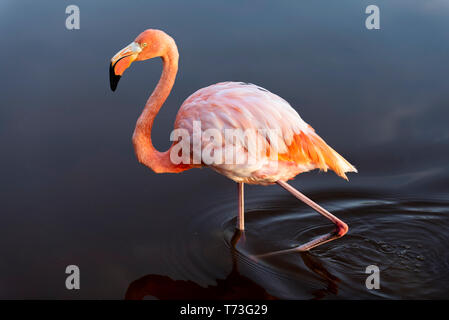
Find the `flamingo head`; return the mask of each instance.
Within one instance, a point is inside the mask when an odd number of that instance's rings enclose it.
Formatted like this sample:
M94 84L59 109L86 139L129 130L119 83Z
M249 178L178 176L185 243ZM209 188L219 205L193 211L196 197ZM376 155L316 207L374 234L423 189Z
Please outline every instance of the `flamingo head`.
M174 40L163 31L154 29L148 29L143 32L130 44L121 50L112 57L109 70L110 76L110 86L112 91L114 92L120 79L125 70L135 61L140 61L147 60L152 58L164 56L167 49L167 43Z

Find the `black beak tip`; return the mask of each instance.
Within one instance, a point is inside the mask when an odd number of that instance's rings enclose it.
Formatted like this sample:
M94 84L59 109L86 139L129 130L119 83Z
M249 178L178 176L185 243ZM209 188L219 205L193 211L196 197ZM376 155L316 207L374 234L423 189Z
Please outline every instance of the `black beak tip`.
M114 67L111 62L109 69L109 75L110 83L110 87L113 92L116 90L117 86L118 83L121 77L120 75L116 75L114 69Z

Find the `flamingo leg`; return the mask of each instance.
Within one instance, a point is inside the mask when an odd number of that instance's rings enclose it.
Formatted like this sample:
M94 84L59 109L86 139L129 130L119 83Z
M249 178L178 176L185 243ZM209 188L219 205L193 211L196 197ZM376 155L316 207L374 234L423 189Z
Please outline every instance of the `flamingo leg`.
M294 196L331 221L335 224L336 228L333 232L323 235L295 248L278 251L261 255L259 257L291 252L296 251L307 251L318 246L336 239L341 237L347 233L348 229L348 225L325 209L320 206L307 197L284 181L278 181L276 183L288 191Z
M244 183L238 183L238 213L236 229L243 231L244 229Z
M244 230L240 230L236 228L230 242L232 250L233 258L235 258L235 254L238 252L237 245L240 242L245 242L245 234Z

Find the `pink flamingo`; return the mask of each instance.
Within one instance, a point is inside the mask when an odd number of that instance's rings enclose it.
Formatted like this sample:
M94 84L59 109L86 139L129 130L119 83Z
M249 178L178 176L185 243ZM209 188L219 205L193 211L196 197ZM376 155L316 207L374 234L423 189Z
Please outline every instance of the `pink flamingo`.
M163 64L163 72L155 89L149 98L137 122L132 140L138 161L158 173L178 173L196 167L207 166L238 183L238 206L237 229L244 230L244 183L264 185L268 185L276 183L335 224L335 230L295 248L286 250L305 251L343 236L348 230L347 224L305 196L286 182L300 173L316 169L325 170L330 169L347 181L346 172L357 172L356 168L325 143L284 99L256 85L237 82L222 82L198 90L185 100L178 112L175 122L175 129L183 129L193 135L194 122L199 121L202 133L211 128L222 132L226 129L253 129L258 132L268 129L278 130L279 136L270 139L259 135L249 136L250 140L264 140L264 150L255 163L237 164L214 163L210 164L172 163L170 153L176 145L175 141L167 152L158 152L152 144L151 133L155 117L164 103L173 86L178 68L178 51L174 39L161 30L148 29L140 34L132 43L120 51L111 59L110 70L110 87L114 92L118 82L123 73L133 61L142 61L161 56ZM236 145L238 156L247 157L248 150ZM210 141L201 140L202 147L210 147ZM191 159L196 156L193 149L189 155Z

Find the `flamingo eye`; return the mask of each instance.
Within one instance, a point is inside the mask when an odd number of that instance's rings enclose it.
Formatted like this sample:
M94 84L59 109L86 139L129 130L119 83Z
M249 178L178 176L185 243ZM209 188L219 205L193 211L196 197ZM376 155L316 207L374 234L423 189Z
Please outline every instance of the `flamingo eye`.
M145 43L142 43L142 47L146 47L147 45L146 41Z

